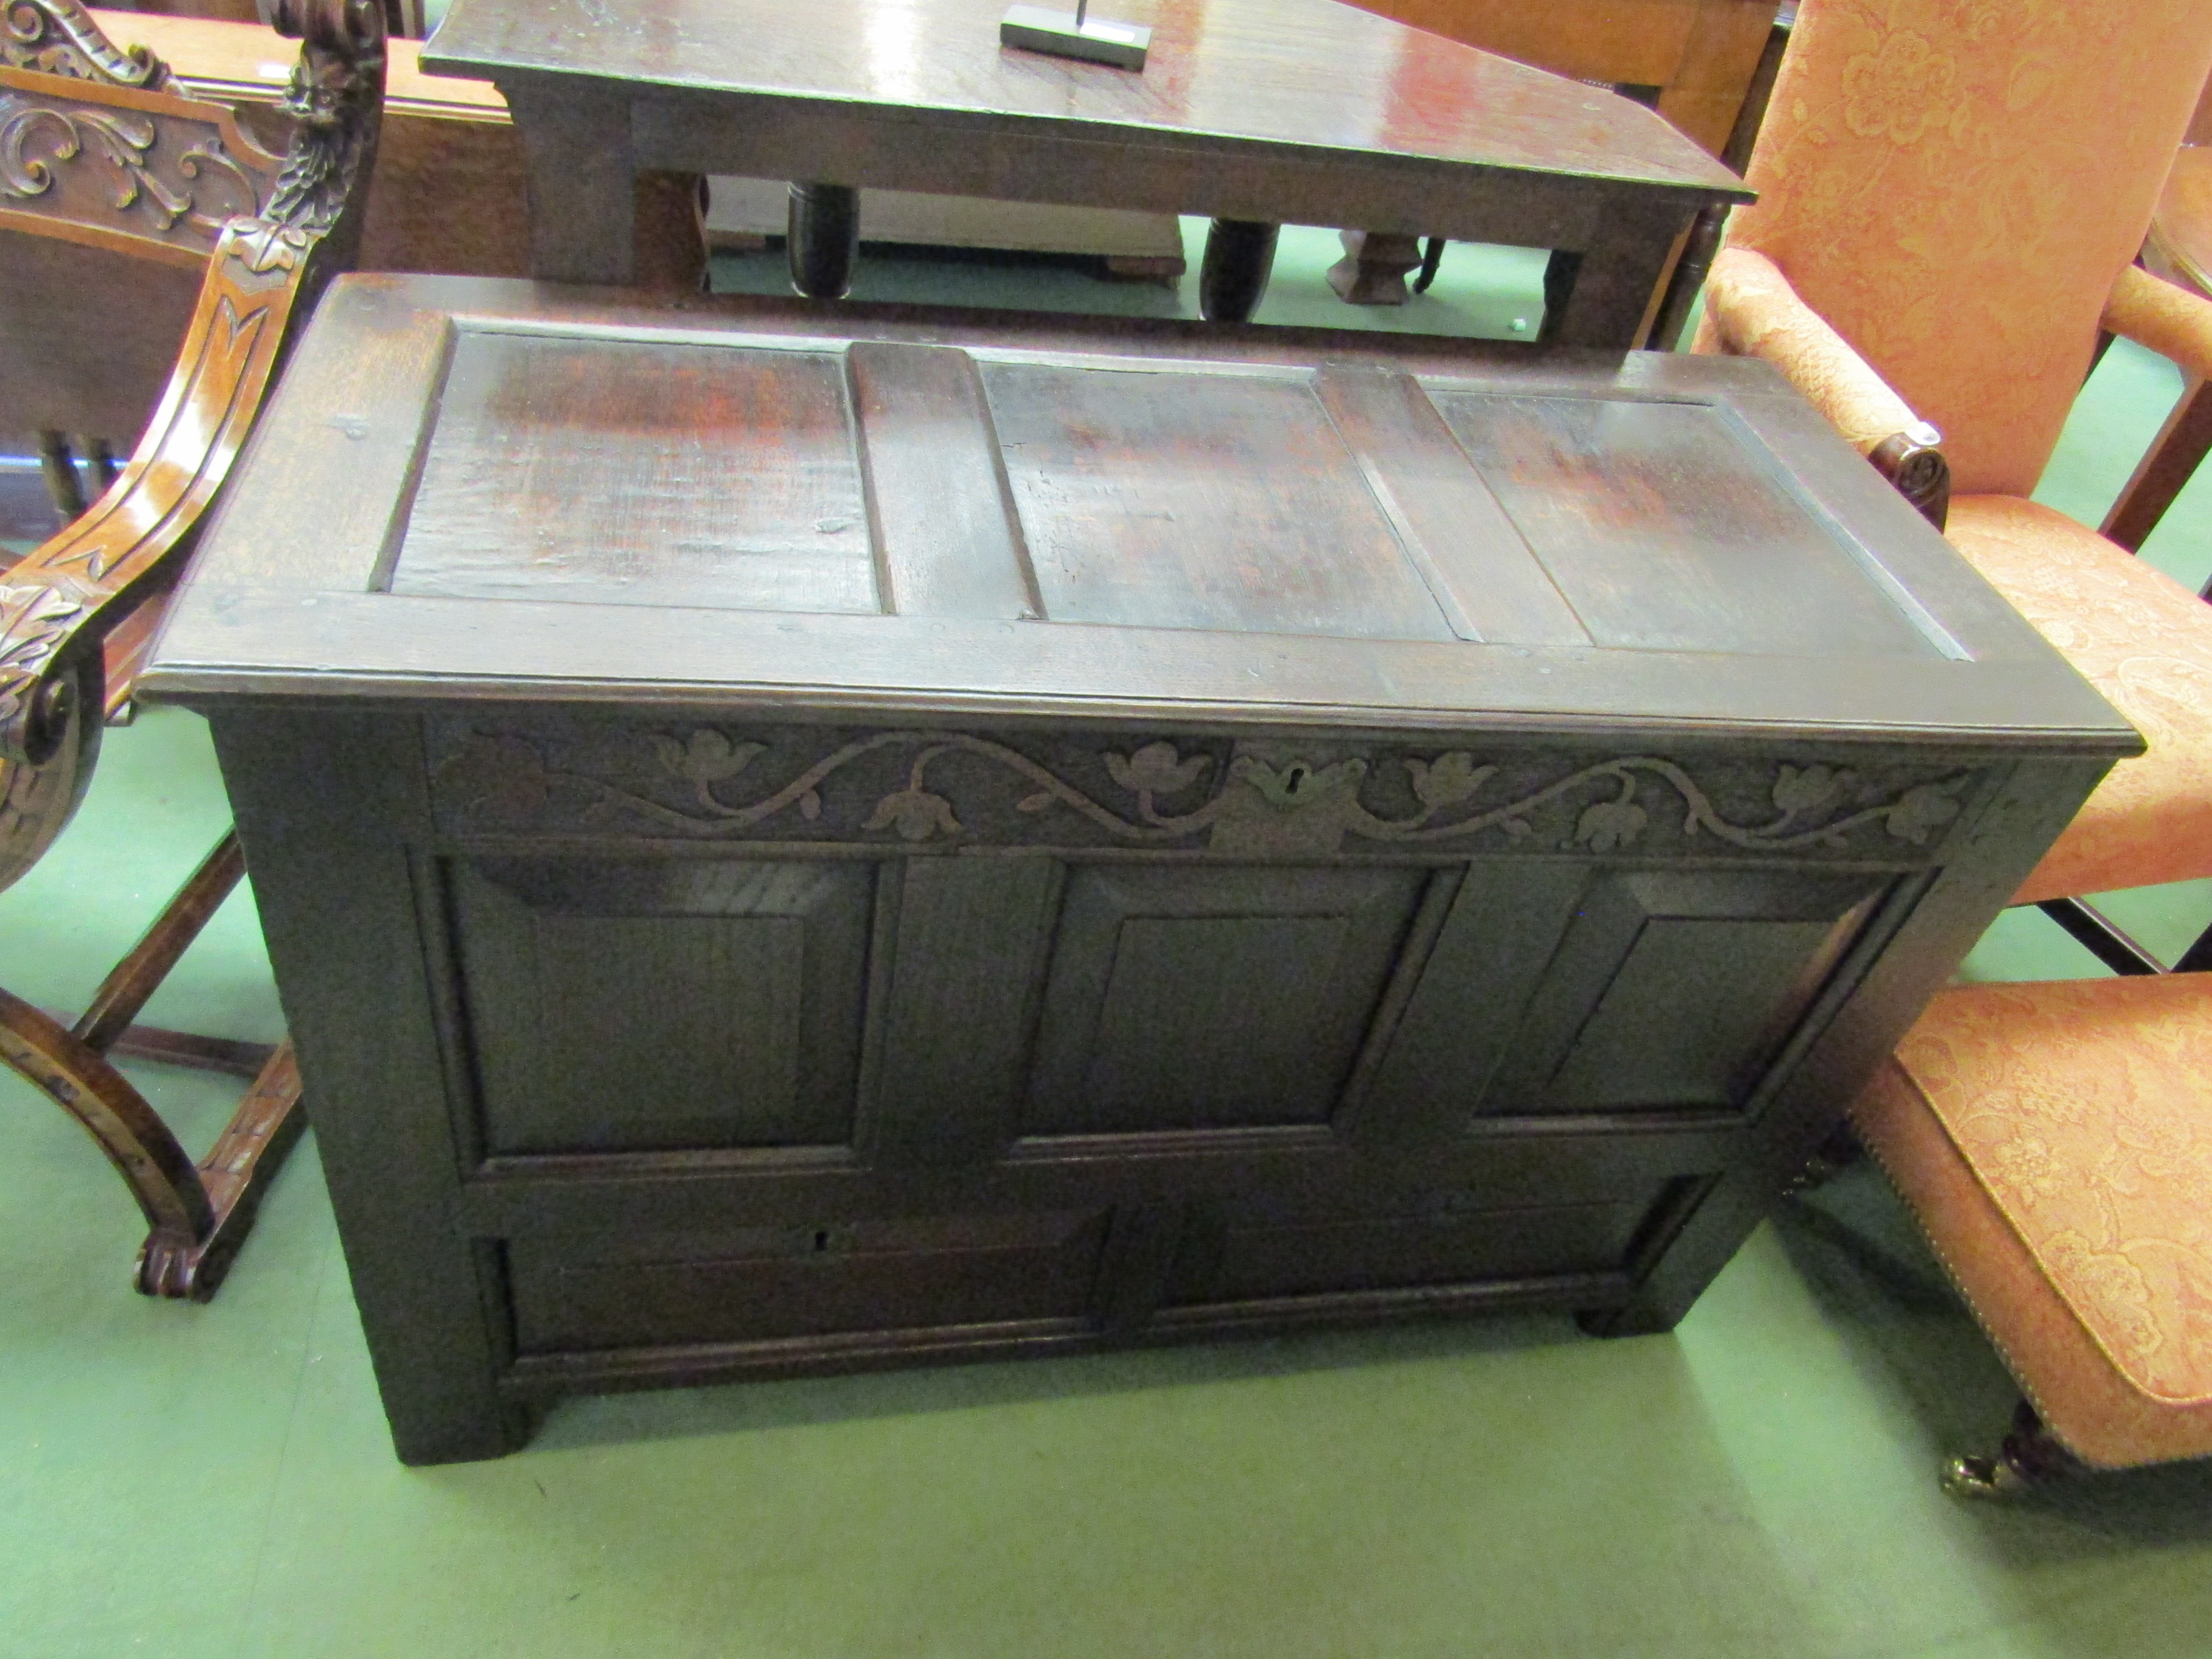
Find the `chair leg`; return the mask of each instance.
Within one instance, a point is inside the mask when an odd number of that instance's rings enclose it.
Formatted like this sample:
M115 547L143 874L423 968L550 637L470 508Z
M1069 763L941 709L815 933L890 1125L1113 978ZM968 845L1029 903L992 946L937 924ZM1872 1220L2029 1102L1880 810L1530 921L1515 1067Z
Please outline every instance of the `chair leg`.
M60 525L67 525L82 514L88 503L66 434L56 430L42 430L40 434L40 450L43 476Z
M184 1045L201 1064L236 1057L237 1044L217 1045L136 1027L132 1019L244 873L235 835L227 835L106 980L75 1028L0 989L0 1060L53 1100L92 1134L131 1191L150 1227L136 1268L136 1286L145 1294L203 1301L214 1295L251 1225L261 1197L304 1124L298 1069L289 1042L269 1052L244 1100L207 1157L195 1165L157 1112L107 1059L107 1052Z
M2101 529L2102 535L2130 551L2138 550L2212 446L2212 383L2192 376L2160 434L2115 502Z
M2158 957L2086 901L2074 896L2040 902L2037 907L2118 975L2157 975L2167 971ZM2194 955L2203 948L2203 939L2191 954Z
M2016 1407L2013 1425L1995 1456L1965 1455L1948 1460L1940 1480L1943 1491L1954 1497L1980 1498L2015 1497L2093 1472L2093 1466L2084 1463L2054 1437L2032 1406L2024 1398Z
M252 1224L260 1200L303 1126L297 1068L289 1043L279 1046L209 1156L195 1166L160 1115L107 1060L42 1012L0 990L0 1059L77 1119L101 1147L135 1197L150 1227L135 1266L135 1287L148 1295L204 1302L214 1295Z

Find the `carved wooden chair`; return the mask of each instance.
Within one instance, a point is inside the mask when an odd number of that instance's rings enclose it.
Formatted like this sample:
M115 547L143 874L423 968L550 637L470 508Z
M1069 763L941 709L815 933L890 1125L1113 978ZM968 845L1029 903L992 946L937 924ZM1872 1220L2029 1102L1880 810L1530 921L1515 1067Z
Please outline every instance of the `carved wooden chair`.
M5 16L11 66L0 68L0 226L12 276L33 238L192 266L200 272L197 301L166 390L135 452L79 518L0 577L0 887L28 870L66 824L89 781L105 715L127 702L139 648L272 383L293 327L350 252L381 112L384 27L379 0L277 0L277 27L304 42L286 107L296 124L282 161L266 169L233 126L209 127L208 108L159 91L167 73L148 53L118 53L71 0L11 0ZM73 1027L0 990L0 1059L84 1124L131 1188L152 1229L137 1260L137 1288L150 1294L205 1299L218 1285L266 1183L299 1128L299 1079L288 1043L264 1054L220 1041L133 1030L134 1018L244 872L235 838L227 836L106 981ZM213 1151L196 1164L109 1056L131 1051L249 1073L252 1089Z
M2137 0L2087 11L2063 0L1807 0L1747 174L1760 201L1740 215L1714 264L1698 349L1758 355L1778 366L2149 739L2146 756L2119 763L2016 896L2049 908L2129 978L2091 982L1958 988L1940 996L1853 1111L1858 1130L1911 1204L2031 1400L2002 1454L1953 1465L1957 1490L1997 1490L2085 1463L2110 1466L2212 1453L2212 1337L2197 1312L2212 1274L2201 1145L2212 1048L2212 979L2162 966L2095 916L2079 895L2212 875L2212 609L2121 546L2029 500L2105 330L2142 342L2199 376L2212 369L2212 304L2131 264L2212 58L2212 11L2197 0ZM2202 939L2178 967L2212 968Z

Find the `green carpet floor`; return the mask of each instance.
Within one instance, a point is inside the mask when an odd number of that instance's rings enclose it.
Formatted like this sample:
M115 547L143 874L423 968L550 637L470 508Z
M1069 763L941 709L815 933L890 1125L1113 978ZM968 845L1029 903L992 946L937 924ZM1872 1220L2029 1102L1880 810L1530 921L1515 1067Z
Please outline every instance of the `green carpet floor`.
M1994 1442L2014 1399L2002 1368L1933 1272L1893 1199L1862 1170L1763 1227L1674 1335L1601 1344L1549 1317L580 1401L557 1408L531 1450L495 1463L410 1472L392 1461L310 1137L284 1173L227 1289L206 1308L149 1303L128 1290L136 1212L82 1132L10 1076L0 1085L0 1209L10 1241L0 1286L0 1659L346 1656L792 1659L1211 1659L1562 1658L2212 1656L2212 1465L2111 1476L2018 1508L1960 1506L1936 1490L1939 1455ZM203 725L166 709L112 735L92 794L61 846L0 902L0 969L19 994L73 1007L221 830L225 810ZM1261 319L1507 334L1534 315L1536 263L1522 252L1454 248L1437 291L1401 313L1352 313L1321 286L1334 238L1292 231ZM2124 346L2087 388L2042 495L2094 524L2179 386L2170 370ZM863 295L1189 314L1191 292L1107 284L1073 267L871 258ZM247 899L239 897L147 1014L155 1023L264 1038L281 1024ZM2038 915L2011 914L1976 951L1969 973L2018 979L2094 970ZM2149 551L2193 584L2212 566L2212 487L2199 483ZM228 1112L224 1087L188 1073L135 1073L198 1146ZM2212 916L2202 884L2128 896L2127 920L2170 949ZM724 262L725 287L780 287L774 255Z

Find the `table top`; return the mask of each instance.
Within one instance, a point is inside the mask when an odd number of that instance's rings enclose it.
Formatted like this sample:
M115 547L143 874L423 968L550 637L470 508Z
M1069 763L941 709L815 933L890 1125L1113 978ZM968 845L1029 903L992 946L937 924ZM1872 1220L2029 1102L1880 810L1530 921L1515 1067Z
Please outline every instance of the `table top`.
M1978 736L2106 755L2133 747L2133 732L1776 374L1757 362L1282 330L704 300L678 306L527 283L377 275L343 278L321 305L173 612L143 688L154 696L706 702L835 715L1183 717L1244 727L1468 728L1486 723Z
M1738 179L1652 112L1606 90L1577 83L1327 0L1100 0L1099 16L1153 28L1150 61L1141 75L1000 46L1003 0L459 0L422 52L423 67L440 74L803 100L901 109L942 125L1023 123L1061 134L1283 145L1342 161L1346 152L1612 179L1706 201L1752 199Z

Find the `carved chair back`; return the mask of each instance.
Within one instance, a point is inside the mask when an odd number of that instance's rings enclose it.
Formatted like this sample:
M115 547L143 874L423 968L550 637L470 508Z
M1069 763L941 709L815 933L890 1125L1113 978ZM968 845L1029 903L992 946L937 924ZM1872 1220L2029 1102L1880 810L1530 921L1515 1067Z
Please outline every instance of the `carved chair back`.
M76 0L9 0L0 15L0 252L9 273L5 301L0 304L0 384L9 388L0 439L20 444L45 434L68 434L126 453L145 426L167 380L222 228L232 217L258 216L269 203L283 167L282 140L247 129L229 108L180 95L166 65L143 46L118 52Z
M2158 194L2212 62L2212 7L2201 0L1805 0L1780 69L1747 179L1759 201L1737 213L1728 240L1771 258L1808 304L1848 339L1917 412L1942 429L1958 494L2029 494L2046 462L2093 356L2106 295L2141 246Z
M136 653L116 644L146 633L148 607L173 585L198 520L215 498L276 373L289 334L331 276L350 260L381 115L384 31L380 0L277 0L276 27L304 41L286 106L294 127L282 158L247 148L240 128L167 94L84 78L83 66L157 79L164 71L148 57L117 53L71 0L9 0L9 39L25 46L31 11L66 25L39 50L47 68L0 70L1 234L29 231L67 245L140 253L157 261L189 262L198 273L194 305L157 404L130 460L82 516L0 576L0 888L27 870L65 823L89 776L104 714L127 697ZM88 152L107 170L79 186Z

